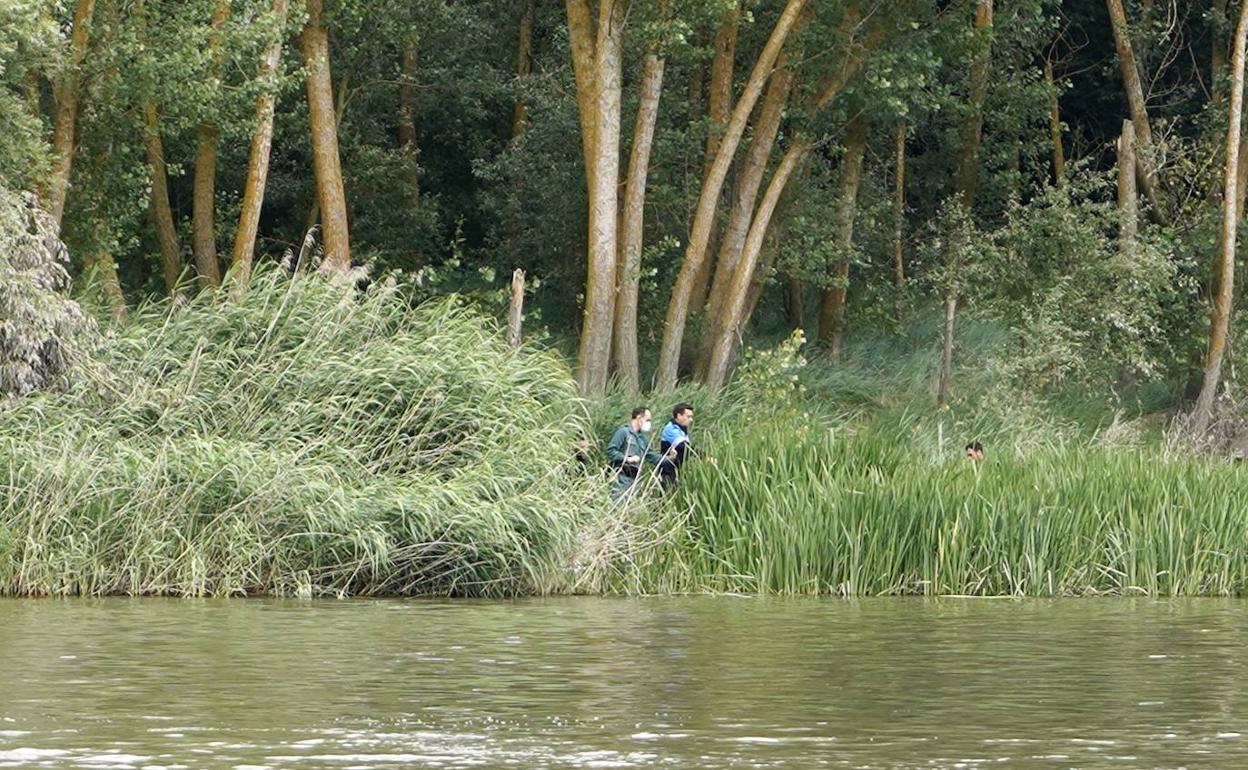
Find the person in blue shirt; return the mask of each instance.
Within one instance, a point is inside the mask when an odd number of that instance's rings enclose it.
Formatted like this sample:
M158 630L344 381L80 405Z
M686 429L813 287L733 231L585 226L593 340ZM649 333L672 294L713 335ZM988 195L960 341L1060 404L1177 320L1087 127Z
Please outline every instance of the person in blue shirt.
M689 432L694 420L694 411L692 405L682 402L673 407L671 420L663 428L660 434L660 453L664 456L658 467L661 481L666 488L674 487L678 481L679 470L691 450Z
M618 502L625 498L631 491L646 462L659 467L662 458L650 448L649 439L646 434L651 430L651 412L647 407L639 406L632 410L630 422L618 428L611 437L607 447L608 464L617 472L611 490L611 500Z

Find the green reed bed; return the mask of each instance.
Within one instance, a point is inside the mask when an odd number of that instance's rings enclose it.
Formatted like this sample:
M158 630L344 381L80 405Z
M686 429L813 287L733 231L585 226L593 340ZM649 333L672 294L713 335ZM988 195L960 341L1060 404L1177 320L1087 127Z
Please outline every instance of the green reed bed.
M873 595L1079 595L1083 594L1224 595L1248 592L1248 468L1189 459L1165 460L1156 452L1069 445L1022 452L1000 451L979 467L960 457L957 444L936 455L897 440L897 423L887 418L854 434L805 421L768 421L713 448L718 463L690 465L680 493L663 515L671 535L663 548L680 553L654 554L635 580L685 590ZM681 564L680 585L672 585L671 564Z
M9 594L509 594L549 590L560 582L581 518L605 507L599 483L570 471L573 437L584 423L565 363L550 354L526 349L510 352L492 324L450 299L412 308L399 286L376 286L366 295L312 276L292 281L279 272L263 272L240 303L210 293L171 313L167 304L149 306L105 338L85 379L68 391L18 399L0 414L0 591Z

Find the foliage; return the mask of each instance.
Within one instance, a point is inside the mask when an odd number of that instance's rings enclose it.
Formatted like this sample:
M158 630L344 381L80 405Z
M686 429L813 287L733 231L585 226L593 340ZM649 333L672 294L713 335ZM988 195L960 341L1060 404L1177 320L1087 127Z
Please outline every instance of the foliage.
M9 594L233 594L263 592L310 594L504 594L548 590L559 582L579 519L605 504L601 489L568 469L579 422L571 377L560 360L529 348L510 352L496 329L452 298L411 308L403 284L380 281L365 296L312 275L291 280L278 271L261 271L246 298L237 305L210 291L172 314L168 304L149 305L107 340L99 353L103 368L90 380L64 394L28 396L0 415L0 450L10 474L0 508L0 530L9 550L0 560L0 589Z
M65 384L77 371L74 365L86 363L95 341L95 327L76 302L63 295L69 284L66 249L58 238L55 224L30 193L17 194L0 187L0 358L0 396L5 398L27 394L35 390Z

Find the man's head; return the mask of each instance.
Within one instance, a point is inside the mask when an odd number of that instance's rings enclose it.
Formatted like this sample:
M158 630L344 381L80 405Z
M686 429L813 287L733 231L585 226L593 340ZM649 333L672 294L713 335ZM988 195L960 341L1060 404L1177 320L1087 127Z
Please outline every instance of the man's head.
M964 449L965 456L970 459L977 462L982 462L985 456L982 444L978 441L972 441L967 443Z
M694 417L694 411L692 405L683 402L673 406L672 419L675 423L683 428L689 428L692 424Z
M650 430L651 424L651 412L649 408L644 406L638 406L633 409L631 413L631 426L634 431L641 432L646 432Z

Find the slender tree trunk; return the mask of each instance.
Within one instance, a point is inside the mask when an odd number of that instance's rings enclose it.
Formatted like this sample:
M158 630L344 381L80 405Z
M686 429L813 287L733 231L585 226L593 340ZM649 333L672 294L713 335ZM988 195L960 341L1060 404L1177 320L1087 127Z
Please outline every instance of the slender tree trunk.
M1127 260L1134 259L1138 224L1138 210L1135 167L1136 169L1134 128L1131 120L1124 118L1118 144L1117 200L1119 215L1119 252Z
M508 317L508 347L513 350L520 348L522 340L522 329L525 277L525 272L518 268L513 271L511 290L511 296Z
M786 279L786 311L790 330L804 329L806 324L805 309L805 299L803 285L799 278L789 275Z
M1212 418L1213 406L1221 379L1221 370L1228 337L1234 290L1234 277L1239 213L1236 208L1244 81L1245 57L1245 42L1248 37L1248 2L1241 5L1239 20L1235 33L1232 61L1229 117L1225 149L1223 213L1218 293L1213 310L1208 352L1202 387L1191 418L1192 436L1199 437L1205 433Z
M332 270L346 270L351 262L347 209L337 135L336 114L330 68L328 32L323 23L323 0L307 0L308 21L300 36L300 45L309 71L306 84L315 176L322 218L322 240L325 251L323 266Z
M665 327L657 376L657 388L662 391L669 391L675 386L683 339L696 278L703 269L716 210L723 184L748 120L788 36L803 11L806 0L788 0L785 7L756 63L744 90L733 111L701 190L685 255L674 286L665 317Z
M535 0L522 0L518 39L516 72L518 81L522 82L532 73L532 43L535 12ZM511 138L514 139L522 133L527 120L527 104L522 96L516 99L514 106L511 133Z
M893 232L892 244L895 300L895 318L899 324L904 323L906 291L906 275L904 253L904 235L906 204L905 187L907 126L903 121L896 124L894 141L895 153L894 169Z
M419 149L416 130L416 83L418 71L418 54L415 42L410 42L404 49L402 57L403 80L399 90L400 102L400 116L398 130L400 147L403 155L404 175L413 206L418 205L420 189L419 176ZM339 101L335 108L336 122L340 126L345 107L345 96L346 88L344 83L338 94ZM520 127L524 120L524 106L522 101L517 101L516 108Z
M742 163L738 169L728 221L720 240L720 248L710 293L708 317L712 321L709 331L712 335L716 320L721 316L724 301L746 238L758 196L778 132L785 105L788 101L795 73L787 66L787 58L782 52L767 88L760 114L756 121L750 146Z
M340 77L338 85L334 91L335 97L335 128L340 130L345 110L351 75L351 71L349 67ZM314 191L303 229L305 236L318 224L320 215L320 203L319 194ZM414 166L409 166L403 170L405 175L411 172ZM409 186L412 181L409 176L408 180ZM414 122L412 128L414 138ZM417 146L416 153L420 152ZM399 120L402 121L402 113Z
M782 194L799 162L805 158L806 151L794 153L786 153L772 178L764 195L747 237L745 248L738 263L725 307L725 316L729 322L721 326L714 341L706 381L709 388L718 389L724 384L736 346L733 339L743 327L744 313L751 283L770 221Z
M970 214L978 187L980 145L982 141L983 107L987 91L991 60L991 38L993 23L993 0L978 0L974 25L977 35L982 37L981 48L972 63L970 73L970 107L964 129L963 143L955 179L960 202ZM947 281L941 362L937 386L937 405L942 406L947 403L950 394L955 323L959 295L960 265L951 250Z
M161 136L158 111L154 103L148 102L143 107L145 128L143 136L148 158L150 178L150 211L155 227L161 254L166 291L172 296L177 290L183 270L167 185L167 171Z
M1147 108L1138 66L1130 38L1128 25L1122 0L1106 0L1130 113L1135 130L1140 179L1154 216L1160 221L1165 221L1165 213L1161 206L1156 152L1147 115Z
M110 316L116 321L123 322L127 319L128 312L124 296L119 281L116 263L112 252L105 248L100 248L86 255L84 260L87 270L95 273L105 298ZM97 229L103 226L102 220L96 222Z
M61 224L70 181L75 144L75 131L81 76L81 66L88 50L89 32L96 0L78 0L75 7L69 54L64 73L54 90L56 102L52 148L53 162L51 177L45 197L46 206L58 226Z
M589 190L589 219L588 264L584 314L578 353L577 375L581 393L590 398L604 395L611 352L618 242L619 152L621 127L622 65L626 0L603 0L600 8L595 39L586 46L586 41L573 40L574 67L578 83L578 104L593 111L590 118L582 117L582 127L592 126L592 145L586 150ZM587 0L568 0L570 33L576 37L589 36ZM592 60L575 65L575 57L592 50ZM591 89L587 96L579 92L586 83Z
M614 361L627 393L632 397L640 392L640 378L637 327L639 284L643 238L644 206L649 162L657 120L665 63L664 59L653 50L646 55L643 68L638 109L635 123L622 213L614 327Z
M1055 184L1060 184L1064 174L1065 160L1057 85L1054 77L1051 59L1046 58L1044 64L1044 74L1050 95L1049 127L1052 152L1052 164Z
M704 174L708 172L713 162L729 118L732 105L734 64L740 19L740 8L735 5L724 13L714 39L707 116L709 122L704 163Z
M219 128L213 120L202 122L198 129L198 141L193 182L193 208L192 217L193 239L193 253L200 289L218 286L221 280L215 237L215 182ZM223 54L220 28L227 18L230 10L230 0L216 0L211 21L212 31L208 43L212 65L212 77L219 80Z
M279 31L262 55L258 78L266 88L258 98L256 109L257 119L251 142L246 181L244 185L240 217L232 252L232 263L234 287L233 295L236 299L247 286L251 273L261 210L265 192L273 132L276 87L284 34ZM289 0L274 0L272 10L278 30L285 28Z
M852 248L854 224L858 191L860 186L866 142L866 126L861 114L852 119L847 127L845 153L841 165L838 186L836 220L838 245L843 255L837 265L834 284L823 290L821 298L819 324L819 337L832 361L839 360L842 348L844 324L849 274L849 252Z

